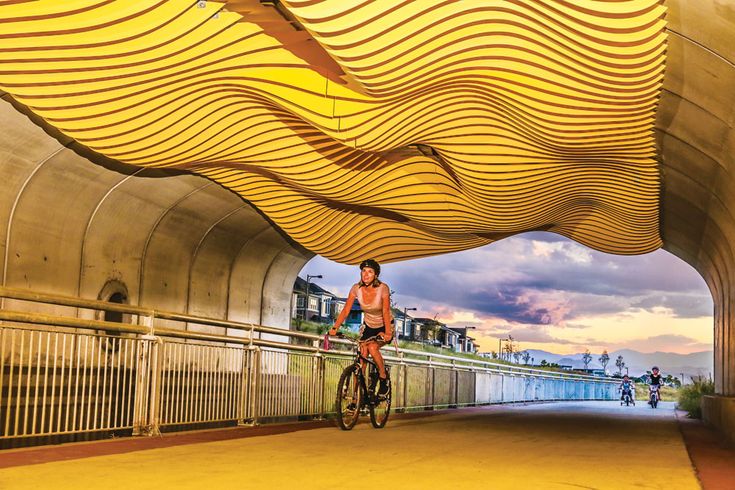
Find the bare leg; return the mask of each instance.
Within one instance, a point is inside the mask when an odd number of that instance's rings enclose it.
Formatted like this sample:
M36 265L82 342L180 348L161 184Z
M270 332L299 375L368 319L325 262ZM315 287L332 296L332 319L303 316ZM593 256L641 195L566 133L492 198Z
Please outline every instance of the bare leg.
M360 354L365 358L367 358L369 354L369 347L370 346L365 343L361 343L360 346ZM365 374L365 370L367 366L366 362L361 360L361 365L363 372L363 374Z
M368 342L368 350L373 359L377 366L379 373L379 378L385 379L386 377L385 365L384 360L380 352L380 345L376 342Z

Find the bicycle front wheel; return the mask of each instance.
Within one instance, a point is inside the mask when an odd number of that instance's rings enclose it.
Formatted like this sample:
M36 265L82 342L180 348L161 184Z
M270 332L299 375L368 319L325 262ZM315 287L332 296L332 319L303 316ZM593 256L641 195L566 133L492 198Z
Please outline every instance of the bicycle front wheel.
M337 388L337 393L335 409L337 414L337 420L339 425L342 430L349 430L353 428L358 420L362 401L361 398L361 392L358 380L358 368L353 365L344 369L340 377Z
M373 404L370 404L370 416L371 422L374 428L381 428L385 427L389 417L391 405L392 389L391 382L388 380L388 392L384 395L374 395L376 398Z

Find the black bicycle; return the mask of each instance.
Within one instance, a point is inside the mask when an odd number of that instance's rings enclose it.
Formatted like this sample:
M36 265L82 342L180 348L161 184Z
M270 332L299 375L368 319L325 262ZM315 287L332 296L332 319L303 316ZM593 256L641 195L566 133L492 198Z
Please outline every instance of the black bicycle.
M649 404L653 409L657 408L658 402L659 404L660 398L659 385L649 385Z
M337 421L342 430L351 430L356 424L362 411L367 408L369 412L371 422L374 428L382 428L386 425L390 412L392 391L389 373L389 366L385 366L388 383L388 391L383 395L378 395L379 377L378 368L374 361L363 356L360 351L358 342L339 334L336 336L352 342L356 354L354 362L343 370L338 383L336 397L336 405ZM367 364L368 375L367 380L362 366L363 362Z

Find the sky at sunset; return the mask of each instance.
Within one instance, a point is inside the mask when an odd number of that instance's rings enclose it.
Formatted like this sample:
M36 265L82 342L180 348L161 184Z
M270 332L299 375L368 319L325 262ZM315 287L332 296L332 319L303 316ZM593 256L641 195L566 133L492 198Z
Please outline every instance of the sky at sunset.
M692 267L663 249L643 256L617 256L594 251L556 234L535 232L509 238L482 248L440 256L382 265L381 279L391 287L397 307L418 307L415 317L435 317L451 326L472 326L482 351L497 350L498 339L510 335L519 342L519 349L540 349L561 354L579 353L588 348L593 352L628 348L644 352L664 351L683 354L712 349L713 335L713 302L704 281ZM323 274L315 283L336 294L346 296L351 285L358 281L359 268L339 264L317 256L305 266L300 275Z

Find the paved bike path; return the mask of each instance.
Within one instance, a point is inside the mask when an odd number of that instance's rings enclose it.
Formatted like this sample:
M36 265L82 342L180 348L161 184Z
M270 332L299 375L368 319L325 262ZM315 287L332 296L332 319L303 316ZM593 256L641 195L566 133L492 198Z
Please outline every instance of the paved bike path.
M184 445L81 459L0 469L0 488L7 490L37 488L72 489L105 489L298 488L391 488L414 489L439 488L473 489L478 488L611 488L700 489L677 424L672 405L664 403L657 411L644 406L621 407L615 402L569 402L520 406L494 406L423 418L392 420L384 430L371 429L368 418L363 418L354 430L346 432L331 427L268 436Z

